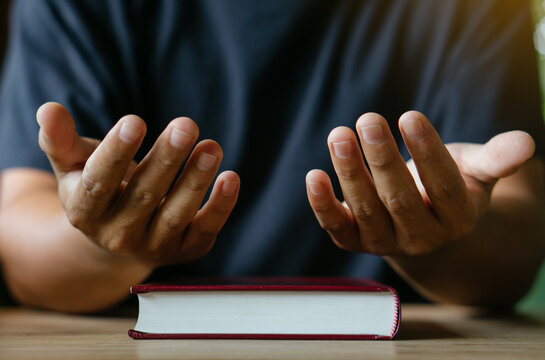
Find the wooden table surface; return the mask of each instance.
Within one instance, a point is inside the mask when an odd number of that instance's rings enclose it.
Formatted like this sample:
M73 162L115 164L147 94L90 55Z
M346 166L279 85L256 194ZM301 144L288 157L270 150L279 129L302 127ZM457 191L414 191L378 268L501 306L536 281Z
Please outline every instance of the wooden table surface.
M0 308L0 360L17 359L180 359L435 359L545 359L545 313L528 316L506 315L486 315L474 309L433 305L404 305L400 331L394 341L322 341L206 340L133 340L127 336L127 330L135 325L134 316L77 316L17 308Z

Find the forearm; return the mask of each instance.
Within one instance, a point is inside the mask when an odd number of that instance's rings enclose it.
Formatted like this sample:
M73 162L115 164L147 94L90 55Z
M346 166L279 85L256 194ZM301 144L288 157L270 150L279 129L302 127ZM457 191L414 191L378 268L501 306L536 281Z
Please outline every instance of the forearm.
M442 302L496 306L511 305L523 296L528 290L545 255L545 208L542 201L543 194L510 193L503 191L513 179L507 178L500 182L493 194L489 211L477 225L472 234L440 249L429 255L418 257L393 257L387 258L393 267L424 295L432 300ZM535 162L526 166L521 172L528 171L530 167L542 166ZM541 182L536 177L535 182ZM538 173L543 174L542 168Z
M4 275L12 293L17 300L27 305L73 312L88 312L103 309L118 302L127 296L130 285L140 282L149 275L151 268L132 259L115 256L100 248L69 224L55 191L42 190L4 203L0 215L0 244Z
M77 133L74 119L61 104L45 103L37 112L40 147L47 155L55 174L29 169L11 169L3 172L0 190L0 249L8 283L17 299L27 304L61 310L82 312L103 309L121 300L128 292L129 286L143 281L156 266L193 261L205 255L213 245L218 233L235 205L240 182L237 173L226 171L216 177L223 155L221 147L214 140L203 140L195 145L198 135L198 127L192 119L181 117L172 120L140 163L136 164L133 159L144 139L146 128L144 120L134 115L123 116L101 141L82 137ZM207 201L202 205L208 188L214 183ZM185 160L182 176L177 177Z

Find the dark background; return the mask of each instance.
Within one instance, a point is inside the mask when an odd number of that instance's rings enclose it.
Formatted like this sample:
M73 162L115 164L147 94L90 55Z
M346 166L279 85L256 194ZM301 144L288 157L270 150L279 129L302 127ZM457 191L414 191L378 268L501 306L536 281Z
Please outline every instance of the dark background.
M1 65L4 55L6 45L7 41L8 23L8 17L10 0L0 0L0 65ZM12 304L12 300L9 298L7 289L4 283L2 274L0 270L0 305Z
M7 40L8 18L10 0L0 0L0 65L3 57Z

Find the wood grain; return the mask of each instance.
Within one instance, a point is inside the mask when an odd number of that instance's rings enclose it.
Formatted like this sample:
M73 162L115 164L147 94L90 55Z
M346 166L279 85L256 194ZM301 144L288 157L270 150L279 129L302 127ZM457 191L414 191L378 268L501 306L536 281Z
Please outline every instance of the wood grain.
M397 338L392 341L302 341L208 340L132 340L127 335L127 330L135 324L134 317L90 316L77 316L17 308L0 308L0 360L17 359L180 359L439 359L457 359L476 358L480 360L495 359L545 359L545 313L525 317L514 315L490 315L468 308L433 305L405 305L403 309L401 328Z

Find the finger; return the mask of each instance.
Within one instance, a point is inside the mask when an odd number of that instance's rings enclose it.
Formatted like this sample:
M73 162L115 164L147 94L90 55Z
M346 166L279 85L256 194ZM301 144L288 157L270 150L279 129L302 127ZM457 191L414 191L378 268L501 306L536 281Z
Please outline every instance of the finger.
M151 150L136 168L120 200L116 202L117 213L122 213L128 222L139 222L150 217L167 193L178 173L181 166L189 154L198 136L199 130L197 125L189 118L177 118L172 121L159 137Z
M164 243L182 235L188 225L195 216L201 205L205 195L213 180L223 156L221 148L217 143L211 140L203 140L195 148L188 161L182 174L154 217L150 229L149 237L150 241L148 247L154 249L158 249L162 248Z
M212 247L218 234L230 215L236 203L240 187L240 180L237 174L231 171L226 171L219 175L214 185L209 199L203 207L197 213L189 225L178 251L178 260L182 262L187 262L195 260L205 255Z
M47 155L56 174L60 177L65 173L75 169L81 169L91 154L99 144L98 140L80 137L77 133L74 121L69 112L61 105L57 103L50 102L42 105L38 110L36 115L38 124L40 125L39 138L39 143L41 148Z
M369 249L363 247L359 237L359 232L353 217L349 209L345 208L336 198L333 191L330 179L326 173L320 170L311 170L306 177L306 181L307 195L312 209L321 227L326 230L336 245L343 249L351 251L369 251Z
M403 138L416 167L418 174L435 215L443 226L447 229L453 238L457 238L471 232L475 222L475 214L465 182L456 163L433 127L424 115L415 111L410 111L402 115L399 121L399 125Z
M83 215L81 221L86 221L88 216L100 216L111 204L113 197L118 193L120 186L129 166L141 143L145 134L146 128L144 121L136 115L126 115L113 127L87 161L72 197L71 209L79 214Z
M384 118L378 114L371 113L360 116L356 125L364 154L372 174L378 194L390 215L394 225L398 246L407 254L420 254L429 252L438 246L441 238L439 224L425 205L412 177L404 161L399 152L395 141Z
M528 133L521 131L510 131L495 136L482 146L478 145L464 147L464 152L462 161L467 165L467 173L473 177L484 183L493 184L497 180L512 174L524 163L533 156L535 149L535 143L532 137Z
M389 214L380 199L372 179L364 163L362 155L357 144L357 140L352 130L346 127L338 127L332 131L328 137L328 144L333 164L342 189L344 199L352 212L358 227L363 249L379 254L389 253L396 248L396 244L392 229L392 225Z

